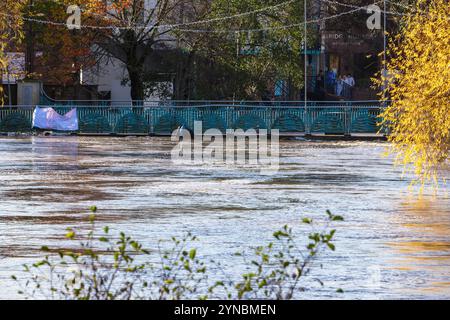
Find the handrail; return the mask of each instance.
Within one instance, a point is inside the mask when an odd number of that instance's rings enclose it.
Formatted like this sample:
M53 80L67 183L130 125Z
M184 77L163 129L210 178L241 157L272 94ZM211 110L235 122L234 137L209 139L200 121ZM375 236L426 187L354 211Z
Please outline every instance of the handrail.
M53 100L54 104L71 104L75 105L80 104L103 105L107 103L112 105L123 104L134 106L143 106L153 104L167 105L168 104L187 104L187 105L196 103L221 104L233 105L254 104L304 104L304 101L299 100L285 101L275 101L251 100L253 101L245 100L238 101L228 100L151 100L147 101L111 100ZM347 101L343 100L341 101L307 101L308 104L321 104L325 103L342 104L349 103L353 104L370 103L383 103L378 100L361 100Z
M167 109L173 109L212 108L229 108L268 109L303 109L305 108L304 104L292 105L274 105L270 104L258 105L253 105L237 104L233 105L223 104L204 104L200 105L160 105L146 106L138 105L140 106L122 105L37 105L42 108L48 107L57 108L81 108L79 109L87 108L110 109ZM381 104L366 104L362 105L344 104L319 104L321 105L310 104L306 105L310 109L320 109L329 108L346 109L350 108L357 109L381 109L386 108ZM28 109L37 107L37 106L23 105L17 105L13 106L5 106L2 108L23 109Z

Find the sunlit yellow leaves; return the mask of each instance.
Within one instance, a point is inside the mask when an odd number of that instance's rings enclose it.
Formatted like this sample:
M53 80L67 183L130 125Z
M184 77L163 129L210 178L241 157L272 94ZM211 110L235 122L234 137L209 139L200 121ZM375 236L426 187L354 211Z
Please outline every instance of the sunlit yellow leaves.
M397 155L397 162L413 170L422 184L428 181L436 182L442 170L448 170L448 165L450 141L450 6L446 0L436 0L432 1L418 0L416 10L405 18L404 25L399 35L392 38L389 48L387 66L389 76L377 82L382 86L386 83L385 99L392 101L384 114L384 125L390 130L390 139L393 144L393 150Z
M22 36L22 32L21 27L23 23L21 12L26 2L25 0L2 0L0 3L0 76L6 72L8 62L5 54L9 45L11 45L13 41L19 40ZM0 105L4 104L3 103L2 94L2 88L0 85Z

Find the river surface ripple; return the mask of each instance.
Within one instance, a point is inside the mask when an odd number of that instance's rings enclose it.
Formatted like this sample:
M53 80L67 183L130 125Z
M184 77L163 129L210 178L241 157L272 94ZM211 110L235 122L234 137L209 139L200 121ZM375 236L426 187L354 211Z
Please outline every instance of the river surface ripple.
M11 274L19 274L23 263L34 262L40 257L40 246L65 247L67 243L63 236L67 227L86 227L87 207L97 204L99 223L130 234L150 248L155 248L156 240L180 235L189 230L201 239L196 245L203 258L219 260L229 272L240 273L243 269L242 259L233 255L236 251L249 251L251 247L268 243L273 232L285 224L298 227L302 217L321 218L327 209L344 216L345 221L337 225L337 250L322 257L323 268L317 267L312 274L324 281L324 286L315 285L297 297L308 299L338 298L355 299L450 298L450 199L445 189L420 197L408 191L409 177L402 178L402 171L392 166L392 159L382 155L389 144L378 142L282 141L279 173L273 176L261 175L258 170L214 165L182 165L171 163L170 152L174 144L167 138L45 137L0 137L0 299L17 298L17 288L10 278ZM308 231L300 226L300 237ZM336 288L342 288L345 293L337 293Z

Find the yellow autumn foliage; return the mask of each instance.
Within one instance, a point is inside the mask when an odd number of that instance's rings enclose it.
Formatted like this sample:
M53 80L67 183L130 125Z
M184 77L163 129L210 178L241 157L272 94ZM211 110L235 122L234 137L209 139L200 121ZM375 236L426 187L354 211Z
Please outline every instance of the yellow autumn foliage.
M26 0L2 0L0 3L0 76L7 71L7 60L6 53L7 47L18 43L16 42L22 38L22 26L23 22L22 11L27 2ZM2 86L0 86L0 105L3 104Z
M386 84L384 99L391 101L383 115L383 125L389 130L389 136L396 159L397 164L403 164L405 169L414 171L417 177L416 181L422 184L431 181L438 185L440 177L444 177L443 170L448 170L450 139L450 7L448 0L417 0L416 7L404 19L400 33L391 39L387 54L387 69L386 76L379 81L380 85Z

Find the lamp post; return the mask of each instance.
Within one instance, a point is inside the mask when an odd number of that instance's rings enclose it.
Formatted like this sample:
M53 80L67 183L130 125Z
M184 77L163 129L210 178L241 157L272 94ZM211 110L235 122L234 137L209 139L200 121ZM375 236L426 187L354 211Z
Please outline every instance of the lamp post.
M384 0L384 26L383 33L384 51L384 61L386 61L386 29L387 19L386 4L386 0Z
M303 0L304 4L304 53L304 99L305 109L306 111L307 103L307 0Z
M304 120L307 120L308 115L307 94L307 89L308 91L307 84L308 86L307 77L307 59L308 61L307 52L307 0L303 0L304 4L304 57L304 110L305 114L304 116ZM305 121L306 127L305 125L306 134L309 135L310 133L309 122Z
M10 73L9 66L10 62L8 62L7 67L7 71L6 69L7 74L8 90L8 100L9 106L11 109L12 105L11 88L11 84Z
M386 51L387 47L386 34L387 17L386 6L386 0L384 0L383 3L384 7L383 12L384 16L383 31L383 49L384 47L383 56L383 75L382 73L383 79L383 107L386 107L386 99L387 79L387 67L386 56L387 58Z
M27 77L34 72L34 47L33 24L31 20L30 19L27 23L26 36L26 69ZM28 16L26 17L30 18L31 13L33 9L34 4L33 0L29 0L28 7Z

